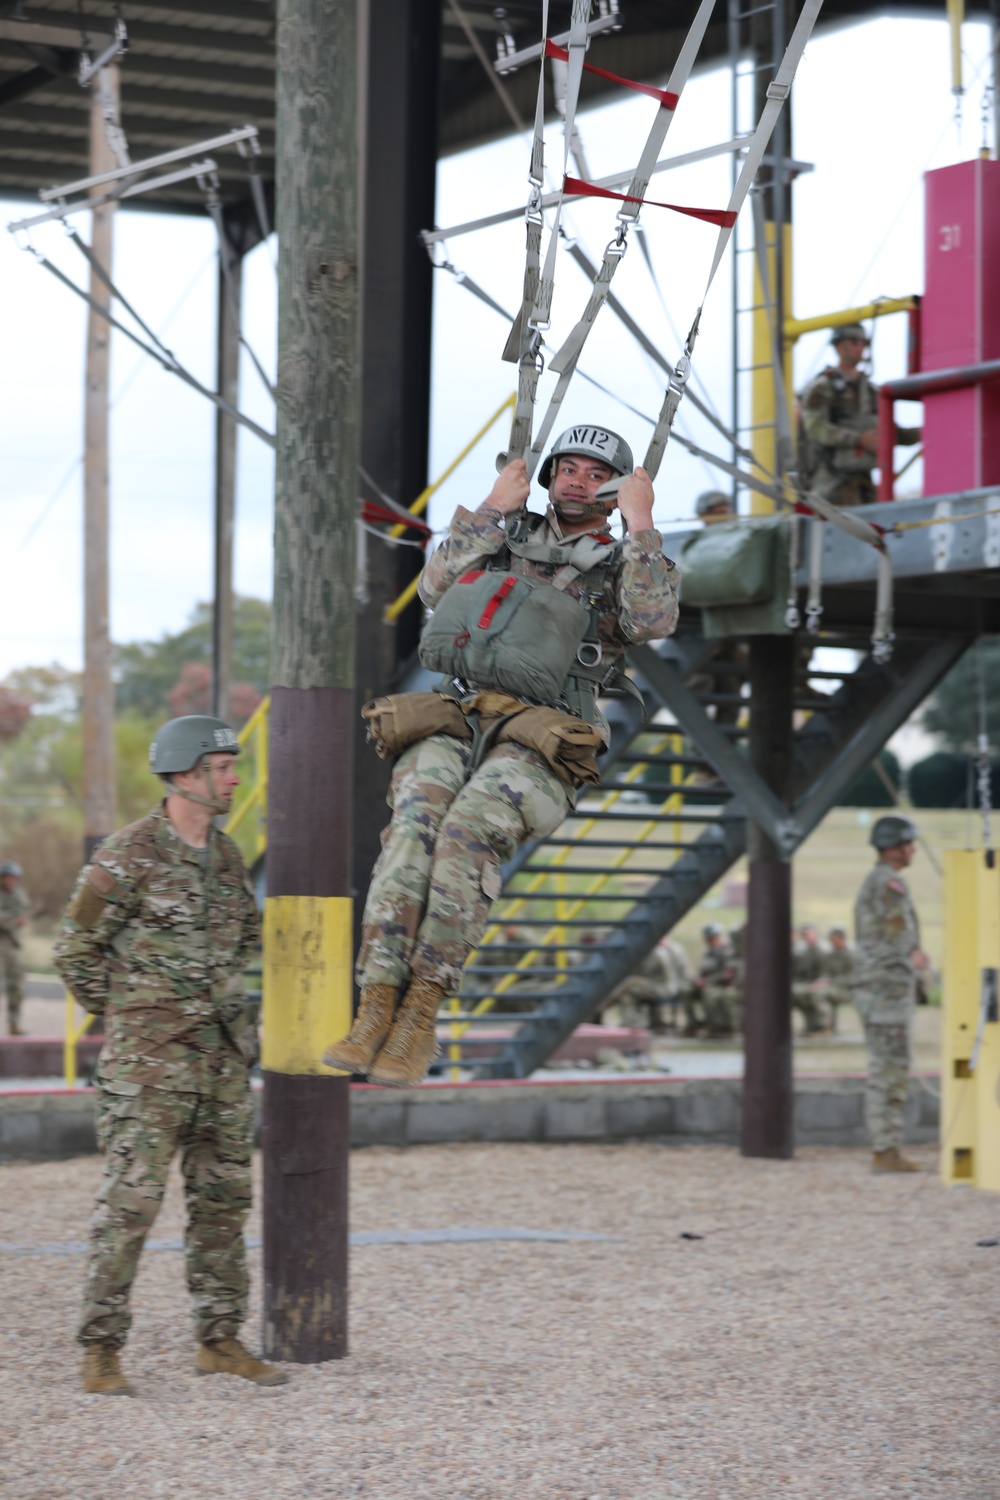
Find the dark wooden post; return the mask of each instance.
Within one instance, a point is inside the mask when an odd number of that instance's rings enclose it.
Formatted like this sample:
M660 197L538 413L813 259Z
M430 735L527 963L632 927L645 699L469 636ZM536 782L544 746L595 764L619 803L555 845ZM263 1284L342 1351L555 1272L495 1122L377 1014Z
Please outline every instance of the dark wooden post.
M89 859L94 847L116 827L116 792L114 729L114 697L109 612L109 424L110 324L92 309L88 312L85 375L84 509L84 665L82 702L83 750L84 858ZM89 174L96 175L119 165L108 144L100 89L95 82L91 89ZM92 211L91 247L100 264L112 275L114 205L110 203ZM109 308L112 296L92 269L89 286L90 297ZM120 82L117 65L106 68L108 95L117 104Z
M277 223L279 247L279 307L274 606L267 885L264 945L264 1346L268 1356L306 1363L344 1356L347 1351L347 1173L349 1126L348 1082L321 1067L322 1050L349 1029L352 955L351 818L354 652L354 582L357 485L357 358L358 294L356 85L358 60L356 0L279 0L277 15Z
M363 493L377 500L379 490L408 506L427 482L433 269L418 233L434 223L439 94L441 7L418 0L368 0L368 34L377 44L367 48L364 165L364 230L360 444ZM423 565L424 556L415 546L396 547L368 538L363 581L366 597L357 617L357 702L396 690L399 667L416 649L421 613L419 603L412 604L397 624L385 623L384 611ZM385 802L391 768L364 743L364 721L356 719L354 867L356 946L364 899L388 814Z
M790 960L791 926L791 864L758 826L749 825L749 889L745 955L746 969L744 1023L745 1055L741 1149L746 1156L790 1158L794 1152ZM792 778L795 636L757 636L750 643L750 723L749 756L752 767L780 798L787 799Z

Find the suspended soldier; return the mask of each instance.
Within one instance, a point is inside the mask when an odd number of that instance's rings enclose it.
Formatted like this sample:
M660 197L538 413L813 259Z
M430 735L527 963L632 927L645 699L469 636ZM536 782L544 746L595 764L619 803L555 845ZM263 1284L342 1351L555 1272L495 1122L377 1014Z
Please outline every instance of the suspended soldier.
M890 814L875 821L870 840L879 855L876 864L863 883L855 907L856 950L852 997L864 1023L868 1057L867 1120L873 1151L873 1168L878 1171L909 1172L920 1169L901 1154L909 1075L910 1028L916 1001L916 977L929 968L929 959L920 946L919 922L902 872L911 864L916 850L917 828L908 818Z
M871 474L878 463L877 389L861 366L871 341L860 323L834 329L830 340L838 356L838 364L827 368L810 383L800 397L799 476L804 488L812 490L834 505L849 507L873 503L877 497ZM895 425L895 443L909 446L921 441L921 429Z
M21 952L22 932L27 923L28 899L21 885L23 871L16 861L4 861L0 866L0 988L6 993L7 1003L8 1033L12 1036L23 1035L20 1020L23 997L24 968Z
M238 780L233 766L240 747L229 725L208 716L186 716L163 725L150 749L151 770L165 782L165 798L152 813L105 839L81 873L64 919L56 950L57 968L81 1006L104 1018L106 1037L96 1072L98 1138L106 1163L92 1223L85 1297L77 1336L85 1349L84 1386L89 1393L133 1395L118 1359L130 1327L129 1297L144 1242L161 1206L171 1160L180 1151L188 1218L185 1241L188 1286L194 1299L198 1374L228 1372L265 1386L284 1383L286 1375L252 1356L237 1337L247 1309L248 1281L243 1231L251 1200L250 1168L252 1115L242 972L259 939L254 894L236 844L213 826L216 815L227 812Z
M421 1082L437 1051L433 1021L443 998L456 989L466 957L478 944L501 886L501 866L525 839L552 833L573 805L578 787L600 781L595 756L607 746L609 732L597 700L602 692L634 690L621 669L627 644L664 637L675 629L678 614L676 569L665 557L652 518L653 486L621 437L600 425L580 425L563 432L538 472L550 501L544 516L526 511L530 485L524 460L506 463L486 501L474 512L459 506L445 541L428 562L420 582L421 599L434 611L421 639L421 661L445 675L434 693L377 700L364 710L379 753L399 755L388 796L393 815L367 897L357 973L362 1002L349 1036L326 1051L326 1065L367 1074L374 1083L403 1087ZM606 524L616 504L629 534L615 543Z

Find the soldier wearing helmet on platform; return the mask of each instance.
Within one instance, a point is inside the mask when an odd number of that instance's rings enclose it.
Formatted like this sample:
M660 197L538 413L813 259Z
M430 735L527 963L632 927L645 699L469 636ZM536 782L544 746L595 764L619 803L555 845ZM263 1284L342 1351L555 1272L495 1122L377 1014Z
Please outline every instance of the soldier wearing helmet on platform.
M731 496L719 490L707 490L699 495L695 503L695 514L706 526L733 519L736 514Z
M861 324L849 324L834 329L830 337L839 361L826 369L809 384L800 397L799 477L804 489L813 491L832 504L849 507L873 503L877 497L871 475L878 462L878 412L877 389L861 366L871 342ZM896 425L894 437L897 444L910 445L920 442L922 429Z
M23 997L24 966L21 955L21 933L27 922L28 900L22 888L22 868L16 861L7 860L0 863L0 991L5 992L7 1001L8 1033L12 1036L21 1036L20 1016Z
M864 881L855 906L856 953L852 992L854 1003L864 1023L868 1060L866 1110L875 1170L899 1172L919 1170L901 1154L909 1075L909 1031L916 1001L917 976L929 968L929 959L921 947L918 919L903 874L914 857L918 835L915 825L905 816L889 815L879 818L873 826L870 841L878 853L876 864Z
M218 719L197 715L172 720L160 729L150 749L151 771L163 779L165 798L149 815L105 838L80 874L56 947L56 967L81 1006L104 1018L106 1038L96 1072L98 1138L106 1163L92 1223L87 1278L78 1339L85 1349L84 1386L89 1393L133 1394L118 1361L130 1327L129 1297L144 1242L162 1202L170 1163L179 1151L187 1205L187 1280L195 1302L198 1373L229 1372L268 1386L286 1378L251 1355L236 1338L247 1311L248 1283L243 1228L250 1206L251 1106L242 972L258 941L258 918L253 891L237 845L213 824L228 809L239 781L234 768L240 746L231 728Z
M422 571L419 596L433 612L420 642L423 664L444 674L434 693L379 700L364 709L379 753L398 756L389 795L393 815L368 893L357 972L362 1001L351 1034L326 1050L327 1065L367 1074L374 1083L403 1087L420 1082L436 1053L434 1019L440 1002L456 989L467 956L478 944L501 886L501 867L525 839L551 835L572 807L578 786L600 780L595 757L608 743L608 727L597 703L601 693L633 689L621 669L628 644L669 636L678 622L677 573L652 522L653 485L621 437L601 424L579 424L561 433L537 475L549 503L543 515L527 510L531 487L524 459L505 463L489 495L475 511L459 506L445 540ZM628 535L616 543L607 522L617 506ZM412 713L425 715L413 728Z

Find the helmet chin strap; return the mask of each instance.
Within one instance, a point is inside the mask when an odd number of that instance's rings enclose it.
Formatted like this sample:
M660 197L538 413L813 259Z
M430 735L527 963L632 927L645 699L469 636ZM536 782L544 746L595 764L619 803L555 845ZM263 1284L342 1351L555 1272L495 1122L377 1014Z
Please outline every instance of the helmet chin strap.
M168 781L168 795L177 795L194 803L211 808L214 814L218 815L224 813L228 810L227 804L221 802L218 796L204 797L191 791L182 788L172 781ZM205 769L206 778L210 792L215 792L212 769L208 764Z

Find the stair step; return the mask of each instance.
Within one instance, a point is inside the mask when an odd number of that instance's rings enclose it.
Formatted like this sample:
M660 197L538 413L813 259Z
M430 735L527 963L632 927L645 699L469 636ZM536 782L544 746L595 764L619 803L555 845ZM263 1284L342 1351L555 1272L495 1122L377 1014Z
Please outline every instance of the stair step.
M672 866L654 867L618 867L610 869L606 866L586 866L574 865L570 867L556 867L537 865L526 865L517 873L548 874L560 874L580 876L600 876L619 877L624 875L661 876L672 871Z
M627 812L616 809L588 809L568 814L567 819L581 820L586 819L616 820L622 822L632 822L636 824L651 822L707 824L720 823L727 821L743 821L743 817L732 814L714 815L677 812L658 814L652 811L644 812ZM580 840L579 843L590 843L590 840Z
M622 849L635 847L633 840L588 838L574 840L552 836L538 841L539 845L566 847L577 849L609 848ZM690 850L693 846L693 841L653 841L643 841L643 848L653 850ZM560 866L544 867L554 873L564 872L574 867Z

